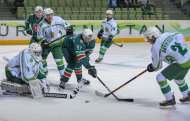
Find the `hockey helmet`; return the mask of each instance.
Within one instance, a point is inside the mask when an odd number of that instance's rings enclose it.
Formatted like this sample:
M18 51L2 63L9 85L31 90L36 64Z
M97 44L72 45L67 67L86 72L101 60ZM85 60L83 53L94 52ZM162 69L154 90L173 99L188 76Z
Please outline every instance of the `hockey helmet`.
M53 10L51 8L48 8L44 9L44 15L46 16L47 15L54 14Z
M107 9L106 14L111 14L112 16L113 12L112 10L108 10Z
M154 43L155 40L160 37L161 33L158 29L159 28L153 27L149 27L151 28L148 28L144 35L145 35L145 41L151 42L150 41Z
M91 29L87 28L85 28L82 33L82 37L84 41L88 43L92 40L93 36L93 33Z
M42 6L37 6L36 5L35 12L43 12L43 10Z

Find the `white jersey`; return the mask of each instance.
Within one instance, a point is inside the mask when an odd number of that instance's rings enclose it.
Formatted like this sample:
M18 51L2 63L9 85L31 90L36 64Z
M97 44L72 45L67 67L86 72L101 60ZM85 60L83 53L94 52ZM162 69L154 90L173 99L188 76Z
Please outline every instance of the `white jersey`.
M162 63L163 61L169 64L177 63L178 64L185 66L184 64L190 60L190 52L188 50L186 45L184 41L184 36L181 34L177 33L173 33L165 32L167 33L163 33L156 41L152 47L151 51L152 53L152 60L153 68L155 68L157 70L161 68L162 68Z
M112 18L112 19L108 21L107 18L103 20L102 23L103 34L102 37L107 39L110 35L115 36L117 33L117 28L118 30L117 25L117 24L115 20Z
M50 24L45 21L45 19L41 22L40 23L38 28L37 37L41 41L45 40L45 39L49 42L50 42L55 39L61 36L64 29L65 30L71 25L67 23L66 24L65 19L64 21L61 17L55 16L53 16L53 19L51 23Z
M26 50L21 51L18 55L11 59L8 63L8 69L11 73L14 76L18 78L20 78L27 83L32 80L36 80L37 78L42 80L45 79L45 75L43 71L42 61L38 62L32 57L28 50L29 49L24 49Z

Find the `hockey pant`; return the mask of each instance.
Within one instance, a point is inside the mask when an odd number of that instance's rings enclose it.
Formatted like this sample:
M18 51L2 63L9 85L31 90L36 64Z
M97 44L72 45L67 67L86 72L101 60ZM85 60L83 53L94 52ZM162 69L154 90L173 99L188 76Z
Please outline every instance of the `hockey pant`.
M178 86L183 96L186 97L188 95L189 89L187 84L184 79L189 69L190 68L183 68L181 67L177 64L172 64L167 67L160 73L156 76L156 79L160 87L162 92L164 95L167 101L168 100L172 99L173 94L172 94L170 85L168 84L167 80L174 80L175 82Z

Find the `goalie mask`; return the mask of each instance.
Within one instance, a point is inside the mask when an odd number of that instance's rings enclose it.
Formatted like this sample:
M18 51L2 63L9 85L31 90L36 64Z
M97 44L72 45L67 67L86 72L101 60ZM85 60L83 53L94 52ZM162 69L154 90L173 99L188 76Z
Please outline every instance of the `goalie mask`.
M38 62L42 60L41 56L42 50L41 46L40 45L36 43L32 43L31 45L30 43L29 50L29 51L32 57Z
M90 43L90 42L93 38L93 33L91 29L87 28L85 29L84 29L82 33L82 37L84 41L84 42L89 43Z
M156 39L160 37L161 33L156 27L152 27L148 28L144 35L145 35L145 41L147 41L151 43L152 44L154 44L156 40Z

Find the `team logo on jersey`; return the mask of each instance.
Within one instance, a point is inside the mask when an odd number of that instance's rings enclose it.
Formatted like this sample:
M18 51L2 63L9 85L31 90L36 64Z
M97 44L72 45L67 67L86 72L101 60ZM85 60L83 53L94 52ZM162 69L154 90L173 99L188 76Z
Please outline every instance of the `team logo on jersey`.
M40 25L37 24L33 24L33 29L36 33L38 29L38 27Z
M55 36L55 33L54 32L50 32L51 39L52 38L56 37Z
M107 26L105 29L105 32L109 32L109 28Z
M29 60L32 64L33 60L31 57Z

